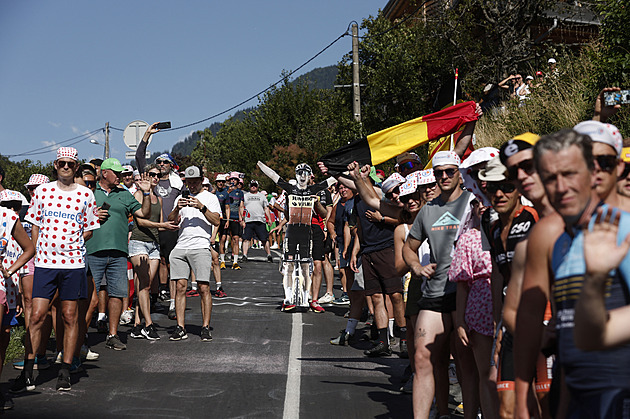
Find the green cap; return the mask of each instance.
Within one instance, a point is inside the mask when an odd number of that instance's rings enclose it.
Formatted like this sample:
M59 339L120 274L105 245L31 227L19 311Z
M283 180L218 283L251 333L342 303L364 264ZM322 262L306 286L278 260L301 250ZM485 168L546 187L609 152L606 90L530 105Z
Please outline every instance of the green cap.
M119 172L119 173L123 171L123 168L119 160L115 158L109 158L105 160L104 160L102 164L101 165L101 170L111 170L115 172Z

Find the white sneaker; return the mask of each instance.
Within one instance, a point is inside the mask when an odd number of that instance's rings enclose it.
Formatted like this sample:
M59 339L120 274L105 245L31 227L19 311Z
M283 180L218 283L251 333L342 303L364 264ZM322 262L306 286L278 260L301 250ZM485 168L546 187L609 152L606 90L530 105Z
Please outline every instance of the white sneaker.
M279 249L279 247L278 243L274 243L275 244L270 247L272 249Z
M335 296L330 293L326 293L326 294L318 299L318 303L321 304L328 304L335 300Z
M87 361L94 361L99 359L100 354L99 354L95 352L91 351L92 350L86 346L88 345L82 345L80 354L81 358L86 360Z
M134 311L130 309L123 311L121 314L119 325L126 325L130 323L133 319L134 315Z

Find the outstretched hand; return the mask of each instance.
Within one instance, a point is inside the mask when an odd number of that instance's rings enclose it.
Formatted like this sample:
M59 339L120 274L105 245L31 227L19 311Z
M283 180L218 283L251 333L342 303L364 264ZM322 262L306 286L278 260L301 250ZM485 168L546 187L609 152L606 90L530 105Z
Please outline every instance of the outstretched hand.
M617 237L619 228L620 216L620 211L616 210L613 216L613 209L609 207L605 214L602 208L597 209L597 215L592 229L584 231L584 253L587 275L607 277L608 272L618 267L630 249L630 234L626 236L620 245L617 245Z
M619 87L607 87L602 89L598 95L595 102L593 120L605 122L620 109L621 105L607 106L605 104L605 93L612 92L617 92L621 90Z

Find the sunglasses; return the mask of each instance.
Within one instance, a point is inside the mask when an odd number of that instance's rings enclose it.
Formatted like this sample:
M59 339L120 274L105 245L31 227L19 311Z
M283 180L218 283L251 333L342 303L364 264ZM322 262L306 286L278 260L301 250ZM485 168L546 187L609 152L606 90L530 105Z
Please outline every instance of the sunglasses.
M403 204L407 204L411 199L418 201L421 199L420 195L421 194L417 191L410 194L405 195L400 197L399 199Z
M406 161L408 162L400 163L399 166L399 171L401 171L413 169L419 165L418 162L412 161Z
M84 181L87 187L91 188L96 186L96 181Z
M397 194L397 196L400 192L400 188L401 187L397 186L389 192L385 194L385 197L390 200L394 199L393 198L393 194Z
M160 165L161 164L170 164L170 161L166 160L158 160L157 159L156 164Z
M533 159L526 159L515 165L508 167L508 175L510 180L516 180L518 176L518 170L520 169L530 177L535 171Z
M622 174L619 179L625 179L630 173L630 163L625 163L624 170Z
M517 187L513 183L509 182L502 182L498 183L492 182L488 182L486 188L487 192L492 196L499 190L503 193L511 193L515 191Z
M436 187L437 185L436 181L431 183L418 186L418 190L422 191L426 191L428 189L432 189Z
M63 168L67 166L69 169L73 169L76 167L77 163L78 162L72 161L57 161L57 165L59 169Z
M148 176L153 177L159 177L160 174L158 173L152 172L148 172Z
M615 169L618 163L617 157L613 155L598 155L593 157L601 170L610 173Z
M444 174L446 174L448 178L453 178L454 174L459 170L455 168L450 168L446 169L434 169L434 174L437 180L442 178Z

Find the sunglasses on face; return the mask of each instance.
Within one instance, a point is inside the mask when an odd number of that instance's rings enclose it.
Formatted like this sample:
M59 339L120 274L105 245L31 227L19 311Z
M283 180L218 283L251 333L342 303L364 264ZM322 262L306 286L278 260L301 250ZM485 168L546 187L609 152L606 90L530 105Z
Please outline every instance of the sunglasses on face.
M610 173L615 169L618 163L617 157L613 155L598 155L593 157L601 170Z
M92 181L84 181L87 187L92 188L96 186L96 181L94 180Z
M157 159L156 164L160 165L161 164L169 164L171 163L167 160L158 160Z
M421 185L418 186L418 190L419 190L422 192L427 190L428 189L432 189L436 187L438 183L434 182L432 183Z
M625 163L624 168L624 170L621 176L620 175L620 179L625 179L630 173L630 163Z
M418 163L414 161L406 161L408 162L400 163L399 165L399 169L400 171L409 170L413 169L418 166Z
M63 168L67 166L69 169L73 169L75 168L77 163L74 161L57 161L57 165L59 169Z
M454 168L450 168L446 169L434 169L434 174L437 180L442 178L444 174L446 174L448 178L452 178L458 169Z
M420 194L417 190L416 192L402 196L398 199L404 204L407 204L411 199L418 201L421 199Z
M518 170L520 169L530 177L535 171L533 159L526 159L515 165L508 167L508 174L509 178L513 180L517 179L518 175Z
M393 195L396 194L398 195L400 192L400 187L398 186L396 186L393 190L385 194L385 197L390 200L394 199L393 198Z
M492 195L496 194L496 192L500 190L503 193L511 193L515 191L516 187L513 183L509 182L493 183L495 182L488 182L486 188L487 192L492 196Z
M151 177L159 177L160 174L155 172L148 172L148 175Z

